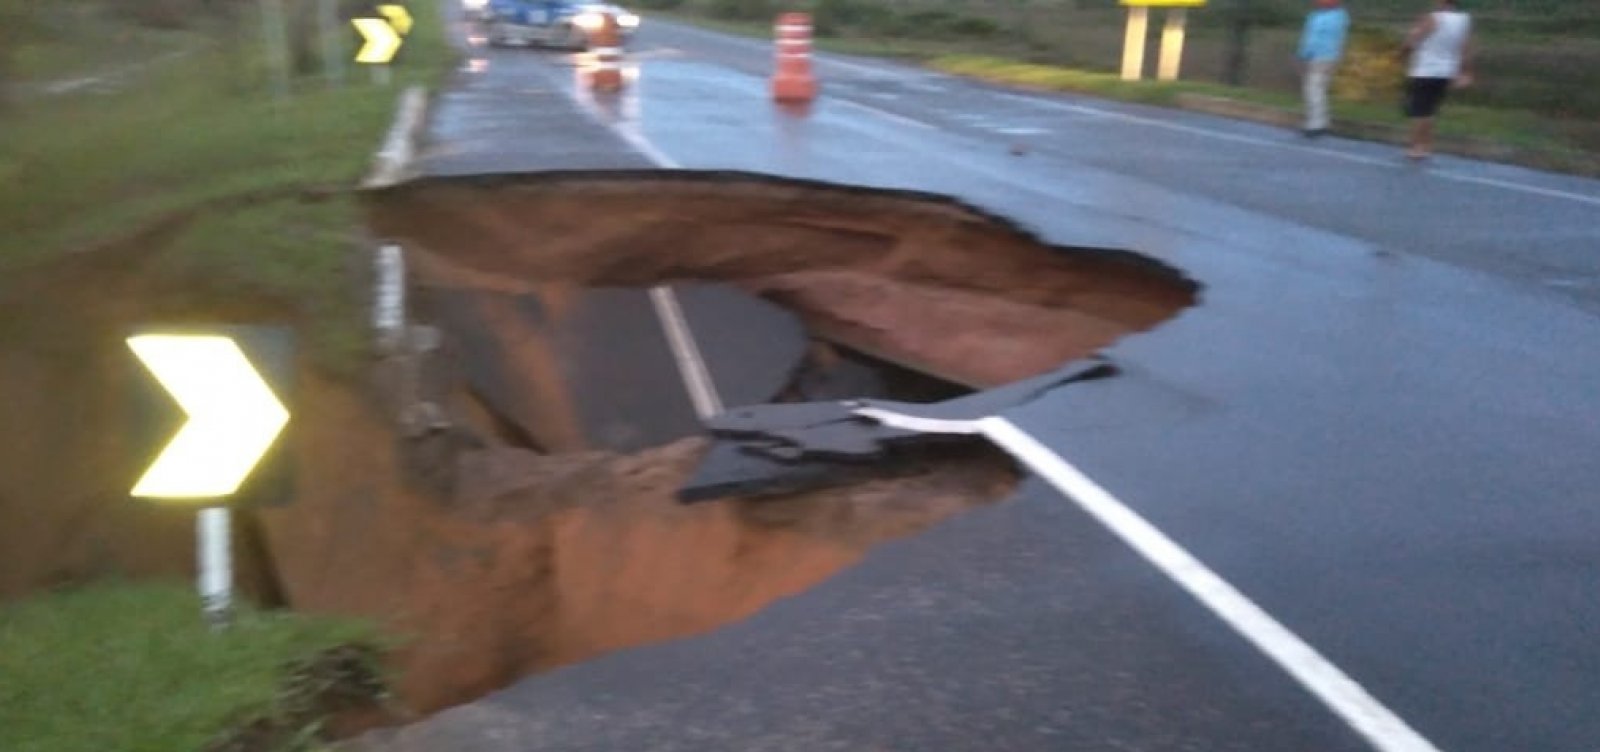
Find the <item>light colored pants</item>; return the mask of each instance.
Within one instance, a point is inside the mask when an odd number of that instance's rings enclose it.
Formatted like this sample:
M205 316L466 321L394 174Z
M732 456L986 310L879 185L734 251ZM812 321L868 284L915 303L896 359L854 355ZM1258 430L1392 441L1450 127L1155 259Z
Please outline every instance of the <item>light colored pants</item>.
M1329 125L1328 91L1337 61L1307 61L1303 83L1303 90L1305 105L1305 127L1309 130L1325 130Z

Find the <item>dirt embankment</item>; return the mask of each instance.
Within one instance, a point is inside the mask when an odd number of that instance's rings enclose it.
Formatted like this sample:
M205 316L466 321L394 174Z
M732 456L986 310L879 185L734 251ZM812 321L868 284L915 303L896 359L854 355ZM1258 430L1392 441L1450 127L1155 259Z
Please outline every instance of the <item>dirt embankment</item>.
M107 577L189 576L193 568L193 509L182 505L159 505L131 500L127 493L159 448L142 444L143 434L177 429L176 416L142 416L136 406L135 385L147 380L123 341L136 324L156 322L293 321L292 311L246 294L218 295L199 280L168 270L156 273L158 250L170 240L179 223L160 223L131 238L49 267L5 275L0 281L0 505L0 601L44 588ZM247 556L236 573L246 591L270 597L273 583L256 558Z
M736 500L691 506L677 505L672 495L701 453L702 441L690 439L633 455L604 453L543 455L512 448L470 450L458 456L461 484L446 498L408 484L386 427L354 393L318 385L302 395L321 417L298 441L304 491L295 506L262 514L286 594L297 608L377 616L417 638L400 651L401 696L421 713L469 699L529 672L578 661L612 650L695 634L750 615L774 600L805 590L859 559L877 542L917 531L959 511L1005 497L1015 482L1014 470L999 456L984 454L846 488L763 502Z

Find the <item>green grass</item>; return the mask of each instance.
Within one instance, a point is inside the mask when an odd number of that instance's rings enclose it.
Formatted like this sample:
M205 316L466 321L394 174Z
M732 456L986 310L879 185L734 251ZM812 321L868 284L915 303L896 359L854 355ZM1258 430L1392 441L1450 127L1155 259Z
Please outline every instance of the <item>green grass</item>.
M362 339L350 328L361 326L351 307L335 300L348 294L340 269L354 246L359 217L352 201L301 202L285 198L298 192L341 191L352 187L367 167L392 118L399 92L409 83L437 84L450 68L454 58L436 13L418 6L416 26L393 67L393 84L379 87L352 64L343 86L310 75L296 79L290 97L274 97L259 52L205 27L172 36L191 50L179 63L147 69L113 93L31 98L0 120L0 253L0 274L117 238L168 215L191 212L195 218L166 254L171 265L205 269L220 291L238 285L307 315L302 321L319 361L338 370L350 364ZM53 57L92 48L117 27L104 18L102 26L52 43L66 49L33 54ZM253 42L260 37L248 29L237 38ZM261 200L229 201L253 195Z
M63 9L57 23L67 27L65 33L79 40L94 40L95 44L79 44L43 41L22 45L16 50L11 75L17 83L42 83L110 72L122 66L134 65L157 58L164 53L179 51L198 41L193 35L184 31L149 29L116 22L91 8L79 7Z
M211 633L200 619L198 599L185 587L174 584L118 584L45 595L0 608L0 748L10 752L84 752L106 750L125 752L192 752L236 724L280 712L288 664L337 646L374 643L375 632L363 623L280 613L244 611L233 629Z
M947 55L928 60L929 67L945 72L1005 84L1057 91L1066 91L1155 104L1172 104L1178 93L1189 88L1186 84L1142 81L1136 82L1125 81L1113 74L1049 65L1021 62L993 57L969 55Z

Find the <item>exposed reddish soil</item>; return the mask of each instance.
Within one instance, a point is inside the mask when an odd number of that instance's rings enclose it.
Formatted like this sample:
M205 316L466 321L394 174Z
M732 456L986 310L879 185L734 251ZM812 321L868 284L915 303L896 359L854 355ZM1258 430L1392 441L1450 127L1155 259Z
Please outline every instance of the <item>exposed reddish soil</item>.
M434 468L422 468L364 390L305 367L297 377L291 450L296 461L293 504L259 512L271 561L246 548L239 563L246 590L260 597L277 589L297 609L375 617L411 639L394 657L403 704L419 714L470 699L525 673L585 659L618 648L694 634L747 616L776 599L802 591L859 559L874 543L923 528L958 511L1005 497L1015 479L1007 462L982 455L859 486L760 503L735 500L684 508L672 496L703 448L693 439L628 457L598 452L545 455L507 447L431 454L457 483L446 495L414 480ZM0 442L0 597L15 597L48 585L106 577L192 577L193 513L189 508L134 501L125 495L149 451L129 445L129 393L138 375L120 342L127 322L166 318L136 301L180 291L132 273L124 285L74 275L58 296L4 309L30 325L7 327L0 365L0 407L8 424ZM485 415L464 414L465 430L478 435L466 444L497 445ZM134 295L100 297L107 289Z
M963 509L1004 498L1016 479L1008 463L987 453L891 479L766 502L731 501L682 507L672 497L703 449L699 440L687 440L628 457L599 452L543 455L516 449L475 450L458 455L460 484L451 498L441 499L404 483L387 429L352 393L316 385L303 393L305 406L324 418L299 436L302 493L294 506L262 513L286 594L296 608L375 616L418 638L397 654L403 699L423 713L474 697L527 672L582 660L615 649L694 634L750 615L775 599L802 591L859 559L876 542L917 531Z
M553 285L644 285L686 279L734 282L796 309L812 329L849 347L974 387L990 386L1025 378L1094 352L1122 336L1153 327L1195 302L1198 287L1175 270L1129 252L1050 246L1005 220L944 197L740 175L670 173L594 174L427 179L370 194L370 221L376 232L403 241L411 256L438 285L526 291Z

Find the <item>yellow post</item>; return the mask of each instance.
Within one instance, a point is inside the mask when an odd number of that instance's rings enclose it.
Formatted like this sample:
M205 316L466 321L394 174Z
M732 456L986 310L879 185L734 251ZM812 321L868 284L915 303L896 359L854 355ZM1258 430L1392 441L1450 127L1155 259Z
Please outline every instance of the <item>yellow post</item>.
M1181 7L1168 9L1165 26L1163 30L1158 68L1158 79L1164 81L1173 81L1179 79L1186 27L1186 9Z
M1130 6L1126 30L1121 79L1132 81L1141 79L1144 65L1149 9L1142 5Z

